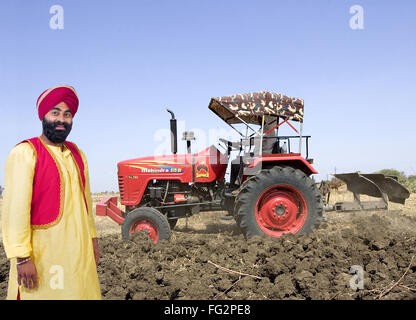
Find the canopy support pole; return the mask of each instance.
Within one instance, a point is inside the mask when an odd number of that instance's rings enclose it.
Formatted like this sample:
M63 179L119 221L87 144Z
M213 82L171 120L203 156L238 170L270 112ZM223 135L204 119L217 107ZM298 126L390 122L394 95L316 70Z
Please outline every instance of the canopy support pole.
M235 117L241 121L249 128L255 133L259 133L258 132L249 126L248 123L243 120L238 116L236 115Z
M261 157L263 153L262 149L263 141L264 125L264 122L265 118L263 114L262 119L261 129L260 142L260 155Z
M301 121L300 126L300 130L299 145L299 154L301 154L302 146L302 136L303 128L303 124Z
M226 122L229 126L235 130L241 137L244 137L244 135L229 123L227 122Z

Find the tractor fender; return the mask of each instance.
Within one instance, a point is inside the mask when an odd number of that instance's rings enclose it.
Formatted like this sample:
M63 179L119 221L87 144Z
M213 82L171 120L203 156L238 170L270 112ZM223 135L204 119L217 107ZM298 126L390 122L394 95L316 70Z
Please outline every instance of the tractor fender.
M308 176L312 174L316 174L318 173L307 160L297 153L291 154L267 154L256 158L253 162L248 165L248 168L254 168L260 166L263 168L270 168L276 166L287 166L295 168L300 170Z

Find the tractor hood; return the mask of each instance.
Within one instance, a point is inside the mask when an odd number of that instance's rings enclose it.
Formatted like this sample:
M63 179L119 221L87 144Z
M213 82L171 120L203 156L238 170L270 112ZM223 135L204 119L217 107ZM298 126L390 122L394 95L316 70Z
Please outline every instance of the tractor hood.
M192 154L188 155L176 155L154 156L145 157L132 159L119 162L118 165L119 169L125 167L133 168L138 169L140 173L179 173L183 172L183 168L192 165Z
M142 173L180 173L184 172L184 169L190 167L198 165L201 161L212 167L222 166L223 165L227 166L228 161L228 157L220 152L215 146L211 146L195 154L177 154L157 156L152 156L132 159L119 162L118 165L119 169L122 167L128 167L138 169Z
M215 146L211 146L195 154L179 154L144 157L118 162L118 178L121 201L122 205L138 205L148 183L152 180L176 180L182 183L208 183L216 181L223 181L227 167L228 157L220 152Z
M211 182L215 180L223 180L228 161L228 157L220 152L215 146L211 146L198 153L192 154L179 154L156 156L152 156L133 159L118 162L119 176L145 176L154 179L177 179L183 182Z

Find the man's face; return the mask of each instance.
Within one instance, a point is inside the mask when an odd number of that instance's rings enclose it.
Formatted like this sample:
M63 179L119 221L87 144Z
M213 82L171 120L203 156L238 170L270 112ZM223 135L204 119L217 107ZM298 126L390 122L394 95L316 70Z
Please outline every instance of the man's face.
M46 114L42 120L43 133L51 142L56 143L61 143L65 141L71 130L72 126L72 120L73 116L67 105L63 101L53 108Z

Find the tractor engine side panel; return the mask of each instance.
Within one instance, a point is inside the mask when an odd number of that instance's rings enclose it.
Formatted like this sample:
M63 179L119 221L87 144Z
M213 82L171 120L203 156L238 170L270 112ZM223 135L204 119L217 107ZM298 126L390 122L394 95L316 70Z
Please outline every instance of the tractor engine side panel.
M149 182L156 180L177 180L183 183L187 183L192 182L192 165L164 165L159 163L156 165L137 162L139 163L121 164L119 163L118 168L119 188L120 192L121 204L130 206L139 204Z
M137 205L141 203L143 195L149 183L153 180L162 181L175 180L185 184L194 183L210 183L216 181L223 181L227 167L228 157L220 152L217 148L211 146L195 154L189 154L162 156L148 157L134 159L123 161L118 163L118 174L121 203L122 205L131 206Z

